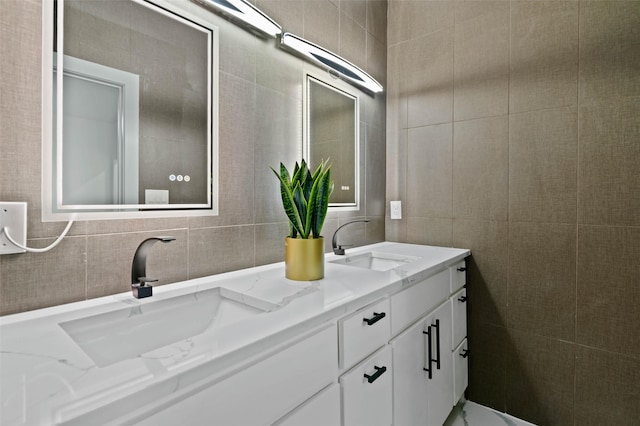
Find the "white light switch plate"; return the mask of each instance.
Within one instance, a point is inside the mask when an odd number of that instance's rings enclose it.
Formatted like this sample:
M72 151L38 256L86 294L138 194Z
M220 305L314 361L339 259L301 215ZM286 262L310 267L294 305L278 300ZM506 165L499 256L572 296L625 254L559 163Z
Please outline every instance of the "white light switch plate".
M6 227L13 240L24 246L26 245L27 223L27 202L0 202L0 231ZM0 255L5 254L25 253L25 250L19 248L13 245L6 237L4 232L0 232Z
M402 219L402 216L401 201L391 201L390 204L390 218L393 220Z

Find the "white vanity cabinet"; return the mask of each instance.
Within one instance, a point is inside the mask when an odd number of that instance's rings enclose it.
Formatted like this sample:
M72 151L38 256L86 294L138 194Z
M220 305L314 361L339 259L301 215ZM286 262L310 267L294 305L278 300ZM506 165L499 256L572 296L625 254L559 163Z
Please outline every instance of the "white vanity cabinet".
M338 384L334 383L323 390L289 414L274 424L274 426L317 426L340 425L341 421L340 398L340 388Z
M412 318L415 322L390 341L393 352L393 390L394 426L409 426L416 425L441 426L466 389L468 373L467 366L466 323L466 282L464 262L460 262L444 271L418 284L423 289L411 287L392 297L392 324L396 326L396 310L409 303L414 305L422 300L423 306L431 307L436 299L442 303L425 315ZM414 295L424 290L422 299L415 300L406 295ZM405 312L401 314L403 324L412 319ZM411 310L414 314L420 310L412 306ZM403 302L394 304L394 299ZM443 302L443 292L447 292Z

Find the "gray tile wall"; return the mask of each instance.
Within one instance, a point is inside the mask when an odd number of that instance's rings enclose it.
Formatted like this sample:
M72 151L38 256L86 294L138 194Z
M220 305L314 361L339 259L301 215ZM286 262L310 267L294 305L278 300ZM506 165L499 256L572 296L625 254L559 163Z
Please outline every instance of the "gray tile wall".
M0 315L8 314L128 291L132 255L140 241L152 235L174 235L178 240L169 244L156 244L149 258L148 272L163 284L283 260L284 241L288 228L281 206L278 184L269 167L282 161L292 165L300 151L302 140L302 80L306 63L276 48L274 40L263 40L185 0L183 6L211 21L220 28L220 113L219 148L220 182L219 188L220 216L212 217L76 222L60 246L45 254L21 254L0 256ZM45 247L63 229L64 223L42 223L40 209L41 0L0 0L0 201L28 201L28 245ZM343 55L366 70L385 85L386 77L386 1L368 0L339 1L321 0L256 0L255 4L283 25L284 29L305 37ZM356 246L384 240L385 164L385 95L373 97L363 94L361 117L361 211L329 214L323 234L330 237L338 226L351 218L366 216L373 220L365 226L355 226L342 236Z
M437 1L390 0L388 23L387 200L403 200L404 219L392 222L386 210L386 239L470 248L469 281L470 399L541 425L637 425L640 421L640 294L638 261L640 251L640 3L636 1Z

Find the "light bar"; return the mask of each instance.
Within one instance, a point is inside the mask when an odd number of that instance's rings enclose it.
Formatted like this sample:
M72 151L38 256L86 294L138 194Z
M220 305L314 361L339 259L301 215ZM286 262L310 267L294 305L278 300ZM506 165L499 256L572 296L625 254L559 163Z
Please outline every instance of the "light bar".
M246 25L253 29L257 30L262 33L272 37L276 37L282 33L282 27L261 11L251 4L243 0L191 0L194 2L221 13Z
M321 47L291 33L285 32L281 37L281 44L294 51L303 57L323 67L327 67L330 72L335 72L343 79L353 84L361 87L373 93L378 93L383 91L383 87L378 82L365 72L358 67L335 54Z

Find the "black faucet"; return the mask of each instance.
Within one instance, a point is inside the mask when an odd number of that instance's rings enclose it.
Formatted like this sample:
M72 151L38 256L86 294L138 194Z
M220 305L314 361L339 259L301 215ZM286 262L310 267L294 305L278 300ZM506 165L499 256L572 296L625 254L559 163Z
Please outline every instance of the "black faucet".
M132 264L131 277L131 283L133 296L137 298L143 298L152 296L152 286L146 284L148 283L158 281L157 279L153 279L146 277L146 261L147 255L152 245L159 241L166 243L176 240L174 239L176 238L169 236L163 237L153 237L146 239L140 243L135 253Z
M339 230L348 225L353 223L364 222L366 223L371 222L367 219L358 219L360 220L355 220L344 224L337 228L333 235L332 241L332 245L334 254L339 255L345 255L345 251L342 245L337 245L337 235Z

